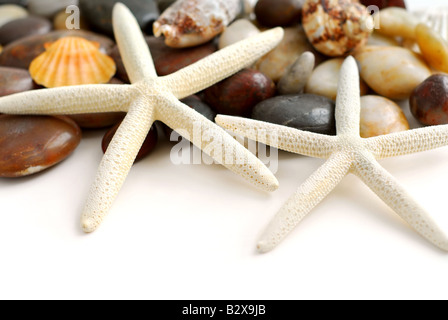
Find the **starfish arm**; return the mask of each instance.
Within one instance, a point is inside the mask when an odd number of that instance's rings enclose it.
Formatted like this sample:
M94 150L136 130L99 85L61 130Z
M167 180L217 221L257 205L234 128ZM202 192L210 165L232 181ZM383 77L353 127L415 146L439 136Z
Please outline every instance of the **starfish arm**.
M278 188L278 181L269 169L254 155L238 142L224 130L217 125L189 107L185 105L171 95L161 96L158 104L161 108L162 113L157 112L157 119L163 122L176 131L182 136L190 141L217 162L264 190L273 191Z
M359 136L360 110L360 96L359 77L359 73L355 59L349 55L342 65L339 78L337 95L336 100L336 109L335 113L337 134L342 135L348 134L352 135Z
M99 166L96 177L91 187L87 201L81 219L81 226L85 232L92 232L98 227L111 208L112 204L125 180L139 150L154 120L154 114L152 106L148 108L147 101L143 98L137 98L133 103L119 128L115 134Z
M121 3L114 4L113 15L113 26L115 38L126 70L130 79L131 83L135 83L141 80L149 78L154 78L157 76L152 57L145 39L135 18L127 7Z
M175 96L180 99L196 93L232 75L242 69L251 65L258 59L273 49L280 42L283 37L283 28L274 28L224 48L204 58L199 61L184 68L172 74L158 78L170 88Z
M364 157L360 158L355 164L353 172L362 179L363 182L416 231L425 238L440 248L444 250L448 251L448 239L447 235L436 223L431 217L396 180L394 177L378 164L370 153Z
M127 111L132 93L129 85L87 85L60 87L56 88L34 90L6 96L0 98L0 113L15 114L68 114L91 113L122 111Z
M263 253L271 250L277 246L296 225L319 203L329 194L349 171L352 161L347 154L341 153L335 153L315 172L301 185L295 194L290 197L271 222L260 239L257 246L258 250Z
M437 126L432 126L383 135L365 139L365 146L374 154L376 159L380 159L397 156L410 154L430 150L448 145L448 125L439 125Z
M337 137L309 132L266 122L245 118L221 115L217 115L216 121L220 126L237 134L244 136L248 138L280 149L286 151L313 157L327 159L334 150L336 143Z

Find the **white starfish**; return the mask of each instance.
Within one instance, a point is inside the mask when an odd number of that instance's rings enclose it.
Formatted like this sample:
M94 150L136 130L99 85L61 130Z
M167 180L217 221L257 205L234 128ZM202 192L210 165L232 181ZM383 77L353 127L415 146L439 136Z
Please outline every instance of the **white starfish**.
M421 235L443 250L448 250L448 238L431 217L376 160L385 158L414 153L448 145L448 125L434 126L384 135L365 139L359 136L360 107L359 76L355 60L350 56L345 61L341 70L336 105L336 119L337 135L333 136L318 134L254 120L218 115L216 121L221 126L243 136L274 146L287 151L328 160L301 185L297 191L284 205L267 228L258 243L258 250L263 253L272 249L283 240L288 233L321 201L335 188L345 175L352 173L356 175L401 217Z
M121 111L128 112L104 155L89 194L81 219L82 228L86 232L92 232L97 228L111 207L153 122L159 120L180 133L185 133L185 138L193 137L192 142L218 162L265 190L272 191L278 187L278 181L263 163L221 128L178 100L198 92L248 66L275 47L283 37L283 30L278 27L219 51L203 59L168 76L158 77L146 42L135 19L129 9L121 3L116 3L113 12L113 25L116 40L132 85L86 85L37 90L7 96L0 99L0 113L21 114L67 114ZM224 158L222 153L210 147L211 143L220 143L223 149L232 150L231 159ZM203 136L194 136L195 126L200 126ZM202 138L206 136L215 138L212 142Z

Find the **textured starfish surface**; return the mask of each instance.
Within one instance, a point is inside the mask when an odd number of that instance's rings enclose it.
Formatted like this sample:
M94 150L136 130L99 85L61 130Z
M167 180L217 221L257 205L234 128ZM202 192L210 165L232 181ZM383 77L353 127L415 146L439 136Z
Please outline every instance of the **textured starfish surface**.
M128 112L104 155L93 183L81 219L81 224L84 232L91 232L95 230L109 211L153 122L159 120L178 132L209 155L217 162L245 178L262 189L273 191L278 187L277 179L262 162L240 144L223 129L179 101L179 100L202 90L248 66L275 47L283 37L283 29L278 27L219 51L201 60L170 75L161 77L157 76L151 55L142 33L134 17L127 7L118 2L113 9L113 24L115 36L124 64L132 84L128 85L85 85L36 90L7 96L0 99L0 112L12 114L71 114L122 111ZM222 148L211 148L212 144L219 144Z
M360 110L359 74L354 58L348 57L341 68L335 115L336 119L337 135L333 136L318 134L254 120L218 115L216 122L223 127L248 138L291 152L327 160L320 168L309 177L287 201L268 226L258 243L258 250L265 253L276 247L297 224L320 202L335 188L345 175L352 173L356 175L375 193L415 230L428 240L443 250L448 250L448 237L431 217L377 161L384 158L414 153L448 145L448 125L433 126L368 138L361 138L359 132Z

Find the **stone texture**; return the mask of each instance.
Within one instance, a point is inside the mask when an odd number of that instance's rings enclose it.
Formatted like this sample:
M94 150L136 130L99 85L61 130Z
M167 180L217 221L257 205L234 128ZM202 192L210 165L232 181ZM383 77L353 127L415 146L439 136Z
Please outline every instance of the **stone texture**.
M257 61L254 66L255 69L265 74L275 82L279 81L291 64L292 64L298 59L300 55L306 51L309 51L315 54L316 64L320 63L323 59L321 55L317 53L306 37L304 30L300 27L288 27L284 29L284 37L278 46Z
M417 54L405 48L394 47L370 46L364 48L356 53L355 56L359 63L361 76L370 88L380 95L395 100L408 99L412 91L418 85L431 75L431 71L422 58Z
M27 10L26 10L21 6L13 4L4 4L0 5L0 27L7 23L16 19L22 18L27 16L28 14Z
M24 37L35 35L41 35L46 34L51 31L52 25L50 21L44 18L33 16L30 16L22 18L13 20L3 25L0 29L0 42L2 45L6 45L16 40L20 39Z
M0 66L4 66L28 69L32 60L45 51L44 44L49 42L53 42L63 37L70 36L77 36L100 43L101 50L109 55L115 43L110 38L91 32L79 30L73 30L69 31L63 30L58 31L53 31L44 35L35 35L20 39L13 42L3 48L3 51L0 56Z
M389 8L382 9L380 13L380 27L377 29L375 31L381 34L392 37L400 37L410 39L415 39L415 28L419 22L418 18L413 15L405 9L398 7L387 7Z
M277 93L281 95L292 94L296 94L303 93L305 87L313 71L315 63L315 57L312 53L307 51L302 54L288 69L279 81L277 87Z
M81 139L81 130L70 118L61 116L57 117L45 116L30 116L0 115L0 177L18 177L25 176L39 172L60 162L69 156L75 149L78 145Z
M157 4L152 0L147 0L143 1L139 0L94 0L96 1L88 0L80 0L81 15L83 15L90 26L100 32L111 36L113 35L112 18L112 11L115 3L120 2L128 7L136 18L142 30L149 34L152 34L152 24L159 16L159 12Z
M64 9L64 11L67 6L74 5L78 6L79 2L78 0L28 0L28 4L27 7L30 13L30 14L44 17L48 18L52 18L55 14Z
M219 38L218 48L221 49L232 44L260 33L259 29L252 23L246 19L239 19L230 24L221 34Z
M415 30L416 34L416 39L421 52L426 62L433 68L439 71L444 72L448 72L448 42L444 39L436 32L433 29L422 23L418 24Z
M397 132L403 131L409 129L409 124L401 108L394 102L384 97L372 95L361 96L360 133L361 137L365 138Z
M0 97L12 94L30 90L34 89L36 87L28 71L23 69L4 67L0 67Z
M275 95L275 85L272 80L262 73L258 71L249 69L244 69L232 76L204 90L204 101L212 107L217 112L221 114L240 116L249 116L254 106L258 103Z
M311 94L301 94L299 95L291 95L277 96L266 100L256 105L253 110L252 114L252 118L258 120L273 123L311 132L334 135L336 131L334 114L335 110L335 105L333 101L325 97Z
M422 125L431 125L448 124L448 75L442 74L436 74L431 76L414 89L410 97L409 103L412 114Z
M286 26L299 23L301 19L302 9L303 4L306 0L259 0L256 4L254 10L255 15L258 22L262 25L267 27Z

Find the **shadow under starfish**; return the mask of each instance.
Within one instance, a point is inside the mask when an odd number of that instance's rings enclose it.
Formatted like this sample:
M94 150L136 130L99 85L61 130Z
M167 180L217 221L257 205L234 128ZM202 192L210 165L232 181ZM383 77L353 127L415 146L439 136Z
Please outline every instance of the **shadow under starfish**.
M220 115L216 117L216 122L224 128L251 139L291 152L328 160L301 185L295 194L290 197L271 222L260 239L257 247L260 252L266 252L276 247L301 220L336 187L345 175L352 173L356 175L375 193L415 230L425 238L440 248L448 251L448 236L430 216L376 160L385 158L424 151L448 145L448 125L442 125L422 128L368 138L361 138L359 133L360 109L359 72L354 58L349 56L343 64L340 75L335 114L337 135L331 136L314 133L254 120Z
M185 134L187 139L192 138L192 142L218 162L262 189L273 192L278 186L278 181L263 163L221 128L178 100L196 93L250 65L277 45L283 37L283 29L277 28L262 33L254 37L236 43L170 75L161 77L157 76L151 55L142 33L133 15L125 5L117 2L113 11L113 24L115 36L131 85L87 85L63 87L30 91L0 98L0 112L11 114L72 114L123 111L127 114L111 142L101 162L81 217L81 224L84 232L91 232L95 230L109 211L153 122L159 120L173 129ZM193 135L199 125L202 136ZM214 149L210 147L212 143L222 147ZM231 153L226 153L224 158L223 149Z

